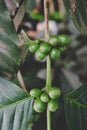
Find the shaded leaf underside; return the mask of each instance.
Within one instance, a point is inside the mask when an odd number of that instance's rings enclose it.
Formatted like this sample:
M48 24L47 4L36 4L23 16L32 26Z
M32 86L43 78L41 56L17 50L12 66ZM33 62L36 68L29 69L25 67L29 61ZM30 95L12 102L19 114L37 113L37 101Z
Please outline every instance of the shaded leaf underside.
M65 107L65 112L68 125L70 130L87 130L87 84L85 85L84 85L79 88L73 92L70 93L65 95L64 99Z

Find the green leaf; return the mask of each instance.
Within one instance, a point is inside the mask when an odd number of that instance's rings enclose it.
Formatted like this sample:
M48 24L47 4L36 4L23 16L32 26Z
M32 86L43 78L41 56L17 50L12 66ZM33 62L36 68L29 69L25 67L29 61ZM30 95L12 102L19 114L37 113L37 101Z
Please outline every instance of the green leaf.
M14 27L12 20L11 21L10 15L4 2L4 0L0 0L0 74L9 75L7 74L14 75L16 73L20 64L20 49L18 41L19 40L17 36L17 34Z
M67 94L64 96L65 112L68 125L70 130L87 130L87 84L83 85L76 90Z
M26 13L30 13L36 6L36 0L27 0L26 3Z
M25 92L20 88L16 85L7 80L6 80L2 78L0 78L0 130L27 130L27 126L28 127L32 112L32 106L33 100L28 93Z
M68 13L70 14L73 21L76 26L82 33L86 33L87 35L87 1L85 0L63 0L64 2L65 7Z
M35 20L43 21L44 19L44 18L43 14L35 12L31 12L29 15L29 17Z
M5 2L9 11L11 15L14 15L16 11L16 10L19 6L20 2L20 0L13 0L15 1L11 0L5 0Z
M4 0L9 11L12 16L14 16L16 14L16 10L21 7L18 7L23 4L25 5L23 9L24 10L28 13L33 10L36 6L36 0ZM20 13L21 13L21 12L20 11Z
M64 18L64 17L60 12L56 11L54 13L50 13L49 15L49 19L54 20L60 20Z
M13 19L14 24L16 29L17 30L21 23L25 14L25 13L29 13L35 8L36 2L35 0L23 0L23 1L18 10L16 14Z

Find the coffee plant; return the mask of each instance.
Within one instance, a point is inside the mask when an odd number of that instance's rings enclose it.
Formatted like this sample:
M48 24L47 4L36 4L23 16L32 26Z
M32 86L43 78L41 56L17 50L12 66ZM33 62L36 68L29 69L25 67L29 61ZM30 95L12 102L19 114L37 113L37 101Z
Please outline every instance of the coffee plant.
M61 0L60 2L56 0L54 1L42 0L38 2L37 0L16 0L12 1L8 0L0 0L0 130L47 130L54 130L58 129L63 130L87 130L87 79L84 77L87 77L87 14L87 4L86 0ZM50 21L53 20L57 23L57 27L63 26L62 28L58 28L58 32L55 34L50 31ZM42 37L35 35L39 33L37 27L41 23L44 22L44 33ZM68 28L71 21L75 24L75 26ZM31 30L33 30L33 34L32 36L28 34L32 34ZM54 4L54 11L51 10ZM73 28L75 29L73 34ZM64 7L66 10L66 14L65 12ZM52 25L52 30L54 27ZM43 26L40 27L43 28ZM77 31L78 35L76 33Z

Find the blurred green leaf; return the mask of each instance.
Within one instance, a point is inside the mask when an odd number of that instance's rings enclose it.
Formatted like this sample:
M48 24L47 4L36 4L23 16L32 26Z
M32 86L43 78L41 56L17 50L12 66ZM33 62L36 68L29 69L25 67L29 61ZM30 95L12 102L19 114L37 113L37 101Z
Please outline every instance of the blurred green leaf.
M76 90L67 94L64 96L65 112L68 125L70 130L87 130L87 84L83 85Z
M23 0L23 1L19 8L18 9L18 10L15 16L14 17L13 21L16 29L17 30L22 21L24 17L25 13L29 13L35 8L36 2L35 0Z
M26 13L30 13L30 11L31 11L35 8L36 4L36 0L27 0L26 5Z
M67 68L65 67L66 68L62 67L58 68L58 66L55 70L54 79L54 83L59 86L60 86L61 89L63 93L67 93L77 88L81 83L79 79L77 74L69 69L69 65Z
M53 12L55 13L50 13L49 15L49 19L54 20L60 20L64 18L64 16L62 16L62 14L60 12L56 11Z
M87 1L85 0L73 0L75 1L71 0L73 1L69 0L63 0L64 2L64 4L68 14L70 14L74 23L79 30L83 33L85 34L86 33L87 35Z
M14 27L13 23L10 17L10 15L4 2L4 0L1 0L0 3L0 74L2 75L6 75L7 77L12 76L15 74L16 74L17 71L20 64L20 48L19 46L17 34Z
M29 14L29 17L36 20L43 21L44 19L44 15L40 14L42 13L37 13L33 12Z
M30 16L31 18L36 20L43 21L44 19L44 15L38 12L33 12L29 14L29 18ZM49 13L49 19L52 20L61 20L63 17L60 13L55 11L54 13Z

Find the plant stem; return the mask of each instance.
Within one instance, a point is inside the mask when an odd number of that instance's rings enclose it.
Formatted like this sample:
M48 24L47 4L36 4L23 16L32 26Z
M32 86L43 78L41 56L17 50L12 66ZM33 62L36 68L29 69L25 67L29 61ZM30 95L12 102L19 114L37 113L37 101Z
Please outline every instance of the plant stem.
M48 109L47 107L47 130L51 130L51 113Z
M51 88L51 63L50 56L48 56L47 59L47 71L46 84L46 90L48 93L50 86ZM48 109L47 107L47 130L51 130L51 113Z
M48 43L49 39L49 27L48 14L48 0L44 0L44 9L45 23L45 41L47 41ZM51 88L51 63L50 56L48 56L47 59L47 71L46 84L46 91L50 90L49 89L50 86ZM51 130L51 113L48 109L47 107L47 130Z
M45 24L45 41L47 41L48 43L49 39L49 27L48 14L48 0L44 0L44 10ZM47 59L47 71L46 84L46 89L48 92L48 90L51 85L51 63L50 56L48 56Z
M48 14L48 0L44 0L44 12L45 24L45 41L47 41L48 43L49 39L49 27Z
M30 123L28 129L28 130L32 130L33 124L34 123Z
M48 93L48 91L51 86L51 60L49 55L47 58L47 71L46 84L46 90Z

